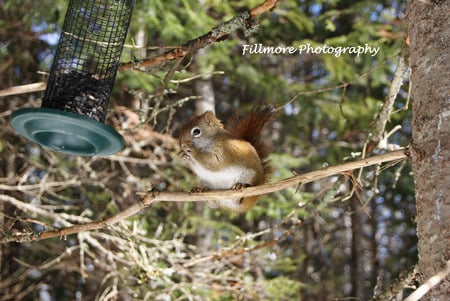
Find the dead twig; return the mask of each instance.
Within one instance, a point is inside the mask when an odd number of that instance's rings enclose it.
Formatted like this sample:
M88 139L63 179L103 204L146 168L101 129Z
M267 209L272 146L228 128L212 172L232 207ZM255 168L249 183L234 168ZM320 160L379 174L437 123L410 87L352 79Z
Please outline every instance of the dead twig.
M288 237L292 235L292 230L286 230L280 237L271 239L271 240L263 242L254 246L236 249L226 250L222 250L211 255L189 261L182 266L185 268L189 268L198 264L211 261L220 259L224 259L252 252L273 246L284 240Z
M0 90L0 97L2 97L12 95L30 93L35 92L42 91L46 89L46 82L37 82L39 83L34 83L30 84L15 86Z
M417 301L419 300L428 293L431 289L437 285L447 277L450 273L450 261L449 259L446 263L446 267L427 280L410 295L403 301Z
M373 122L372 125L370 142L367 148L367 151L370 152L382 141L383 134L392 112L394 107L395 101L400 90L404 80L407 78L409 65L408 63L409 59L409 47L406 45L404 45L399 55L399 59L393 77L392 83L389 90L388 94L382 107L377 117Z

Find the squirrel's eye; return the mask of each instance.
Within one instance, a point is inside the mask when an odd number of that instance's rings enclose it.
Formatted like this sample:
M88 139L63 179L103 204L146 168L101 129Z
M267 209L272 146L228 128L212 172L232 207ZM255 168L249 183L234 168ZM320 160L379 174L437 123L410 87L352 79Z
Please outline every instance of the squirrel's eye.
M201 129L198 127L194 127L193 129L192 127L191 134L194 137L199 137L201 134Z

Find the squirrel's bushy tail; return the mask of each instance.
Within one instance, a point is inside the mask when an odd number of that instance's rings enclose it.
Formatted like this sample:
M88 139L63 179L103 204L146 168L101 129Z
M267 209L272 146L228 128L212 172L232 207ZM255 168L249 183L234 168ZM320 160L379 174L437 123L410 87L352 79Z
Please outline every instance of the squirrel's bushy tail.
M275 119L277 112L273 106L262 106L254 109L244 117L240 118L233 118L227 127L228 132L236 138L248 141L256 150L261 160L265 159L270 152L270 147L266 139L263 138L262 133L266 125Z

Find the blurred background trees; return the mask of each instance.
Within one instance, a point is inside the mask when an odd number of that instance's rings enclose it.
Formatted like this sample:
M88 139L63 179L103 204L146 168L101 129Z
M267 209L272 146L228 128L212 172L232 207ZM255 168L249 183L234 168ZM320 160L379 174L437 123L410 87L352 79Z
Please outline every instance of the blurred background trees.
M267 131L267 141L274 146L271 161L274 167L273 181L361 156L372 136L372 125L386 99L405 38L405 1L286 1L279 2L274 10L257 18L258 32L247 37L241 32L181 60L147 69L122 72L117 77L107 122L121 132L127 144L123 151L109 157L72 157L49 151L20 137L9 125L10 114L19 107L40 106L41 92L0 98L0 225L3 234L51 229L101 219L116 213L140 200L140 193L153 189L173 191L188 190L195 184L195 178L177 156L176 136L181 126L200 105L214 107L222 121L235 112L243 112L256 104L284 106L283 114ZM373 168L331 178L266 196L247 214L237 215L208 208L205 204L158 203L121 223L106 229L32 243L1 244L0 298L5 300L334 300L352 297L367 300L384 292L417 262L414 189L409 162L391 167ZM2 0L0 11L0 88L46 80L66 9L66 1L28 1ZM165 51L203 34L242 11L255 6L262 1L171 1L137 0L122 60L127 62ZM408 145L411 138L411 111L408 105L408 84L406 80L398 94L384 134L393 131L384 146L374 147L365 156L382 152L389 148ZM344 54L340 56L317 54L242 55L242 45L260 43L266 46L363 46L380 47L378 54Z

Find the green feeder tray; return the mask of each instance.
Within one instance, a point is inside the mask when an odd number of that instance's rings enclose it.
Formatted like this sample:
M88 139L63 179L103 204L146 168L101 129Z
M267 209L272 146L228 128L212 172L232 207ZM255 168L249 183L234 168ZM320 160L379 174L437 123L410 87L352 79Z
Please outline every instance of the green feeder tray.
M121 135L114 130L113 128L85 116L57 109L45 108L26 108L15 111L12 115L11 123L17 132L29 139L42 145L59 152L71 155L91 156L94 155L109 155L120 151L124 146L124 141Z

